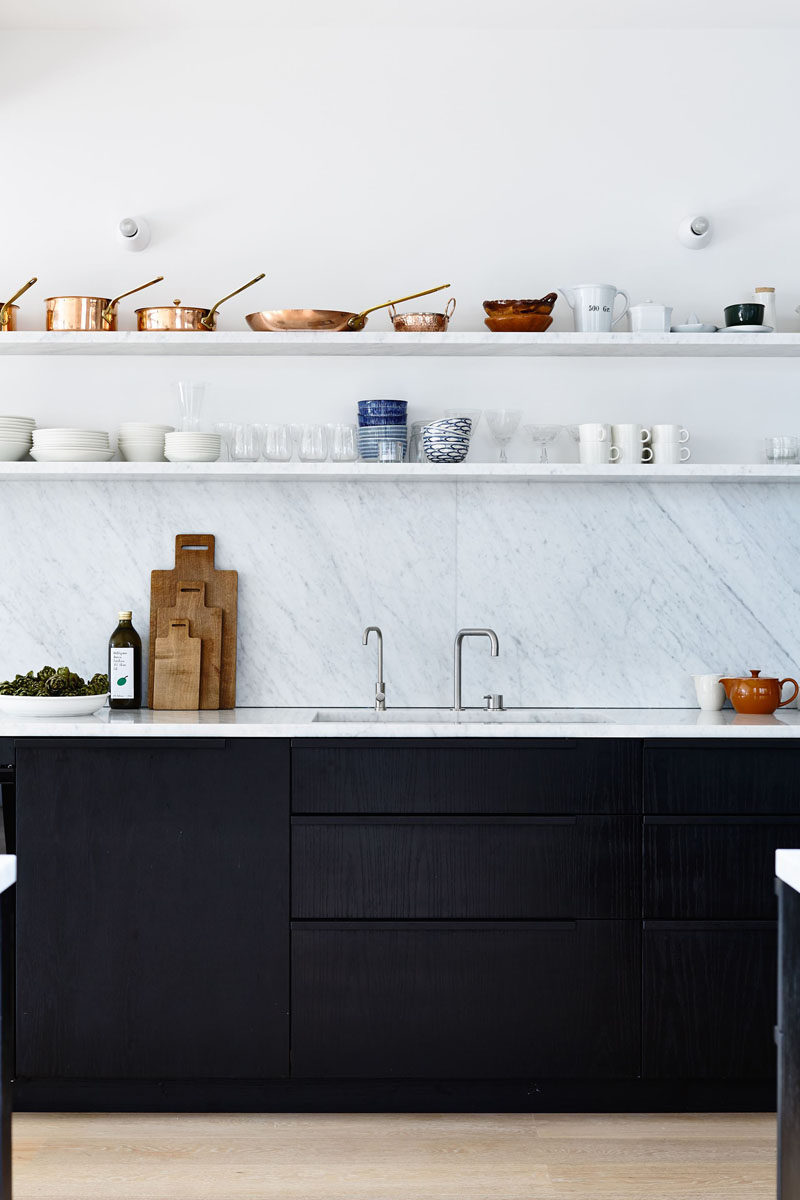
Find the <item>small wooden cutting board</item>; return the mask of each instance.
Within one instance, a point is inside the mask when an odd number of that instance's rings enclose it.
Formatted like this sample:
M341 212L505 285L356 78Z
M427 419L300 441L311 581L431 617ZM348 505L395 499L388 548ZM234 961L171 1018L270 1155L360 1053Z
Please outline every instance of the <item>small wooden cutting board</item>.
M219 607L222 611L222 646L220 664L220 685L219 708L234 709L236 701L237 604L238 592L238 573L233 570L220 571L215 568L215 537L210 534L180 534L176 536L175 567L170 570L153 570L151 575L150 642L153 647L158 635L158 610L175 608L177 600L177 589L180 581L197 580L206 583L205 604L212 608ZM155 655L151 651L149 666L149 705L154 708L154 675Z
M223 611L218 607L207 607L205 603L206 584L202 581L180 581L177 586L176 603L174 607L159 610L157 616L157 638L166 637L170 622L184 618L189 620L190 635L202 639L199 709L213 709L220 708L220 676L222 645Z
M154 668L154 692L152 708L157 709L182 710L196 710L199 704L202 643L200 637L191 637L188 619L169 621L166 637L157 637L155 641Z

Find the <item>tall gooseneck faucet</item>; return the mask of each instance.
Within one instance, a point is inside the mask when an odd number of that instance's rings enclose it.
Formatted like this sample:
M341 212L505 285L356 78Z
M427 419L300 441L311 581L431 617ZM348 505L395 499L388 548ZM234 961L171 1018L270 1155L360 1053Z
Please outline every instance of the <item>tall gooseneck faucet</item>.
M465 637L487 637L490 642L492 657L497 657L499 653L499 644L497 636L493 630L486 628L466 628L459 631L456 636L454 646L454 696L453 709L457 712L463 710L462 699L462 644Z
M376 711L386 711L386 695L383 677L383 637L381 629L376 626L365 627L362 638L362 643L365 647L368 643L370 634L374 632L377 636L377 679L375 687L375 697L374 706Z

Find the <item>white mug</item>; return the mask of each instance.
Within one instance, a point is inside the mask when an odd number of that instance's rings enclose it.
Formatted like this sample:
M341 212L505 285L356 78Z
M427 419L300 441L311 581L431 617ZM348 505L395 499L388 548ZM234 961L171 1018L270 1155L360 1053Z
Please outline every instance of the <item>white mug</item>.
M722 709L726 698L725 690L720 681L721 676L717 674L703 674L701 675L692 675L699 708L706 711L718 711Z
M626 291L609 284L586 284L565 288L557 288L573 311L574 327L577 332L609 332L624 316L630 306L630 299ZM614 307L617 296L623 296L625 303L618 316L614 317Z
M653 444L660 442L675 442L680 444L684 444L690 440L690 435L688 430L681 426L673 424L657 424L652 426L651 435Z
M643 444L650 440L650 434L648 430L636 424L623 424L621 425L612 425L612 443L620 448L620 461L625 465L646 462L650 462L653 458L653 449Z
M658 464L674 464L687 462L691 455L691 451L689 447L676 442L670 442L660 441L654 445L654 461Z
M585 441L611 441L611 428L610 424L604 423L582 423L577 426L581 444Z
M606 440L598 439L586 440L582 439L580 443L580 460L582 464L593 465L616 463L620 457L620 449Z
M632 332L670 332L672 308L667 306L655 303L650 300L640 304L631 306L629 310L630 326Z

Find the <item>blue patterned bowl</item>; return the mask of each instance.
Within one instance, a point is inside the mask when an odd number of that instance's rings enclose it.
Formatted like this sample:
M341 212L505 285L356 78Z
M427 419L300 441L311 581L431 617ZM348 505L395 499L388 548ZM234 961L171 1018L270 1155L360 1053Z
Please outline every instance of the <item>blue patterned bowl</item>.
M359 417L380 417L387 423L405 423L407 416L407 402L401 400L381 399L358 401L358 411Z
M461 463L466 457L469 450L472 422L470 418L448 418L430 423L423 428L422 433L423 450L428 461L436 463Z

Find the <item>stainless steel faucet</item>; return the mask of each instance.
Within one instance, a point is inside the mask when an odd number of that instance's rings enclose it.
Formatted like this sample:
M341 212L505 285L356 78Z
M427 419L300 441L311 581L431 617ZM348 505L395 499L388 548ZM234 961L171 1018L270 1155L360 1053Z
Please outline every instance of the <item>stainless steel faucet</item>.
M378 651L377 664L377 681L375 687L375 697L374 706L376 711L386 711L386 699L385 684L383 678L383 637L381 629L376 626L365 627L362 638L362 644L366 646L369 640L369 635L374 632L377 636Z
M465 637L478 636L489 638L491 648L491 656L496 658L499 654L499 644L497 636L493 630L486 628L467 628L459 631L456 636L454 646L454 700L453 707L454 711L461 711L465 708L462 704L462 644Z

